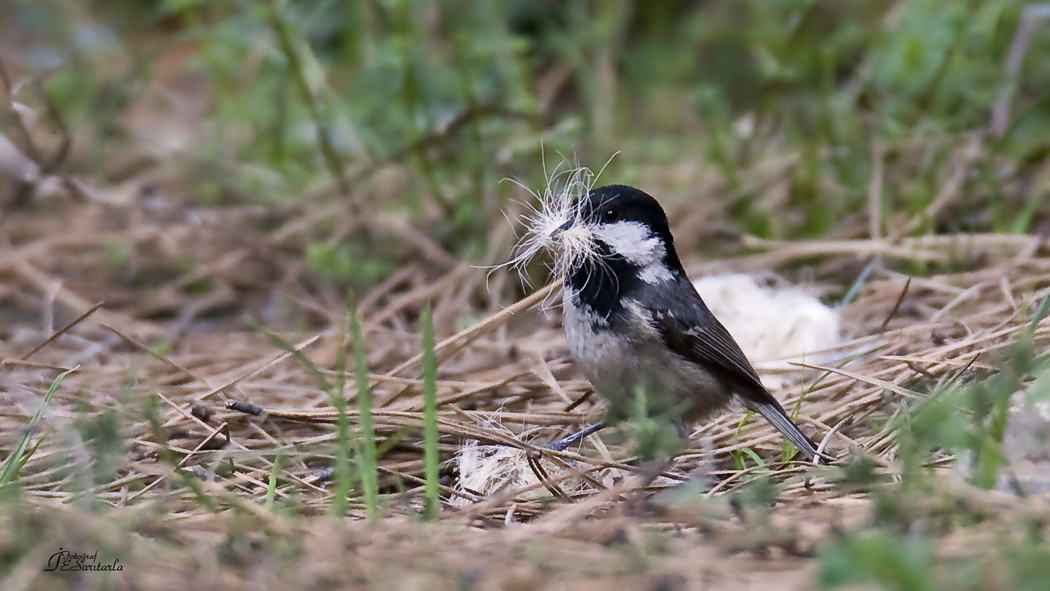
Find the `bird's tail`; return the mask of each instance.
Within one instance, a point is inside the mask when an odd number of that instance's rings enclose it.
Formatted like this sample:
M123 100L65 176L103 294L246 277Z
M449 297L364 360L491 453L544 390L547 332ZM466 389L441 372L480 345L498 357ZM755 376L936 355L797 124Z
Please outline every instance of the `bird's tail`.
M749 409L759 413L765 418L811 461L815 460L821 464L827 464L826 459L818 454L816 444L807 436L798 427L788 416L781 405L773 399L769 401L746 400L745 404Z

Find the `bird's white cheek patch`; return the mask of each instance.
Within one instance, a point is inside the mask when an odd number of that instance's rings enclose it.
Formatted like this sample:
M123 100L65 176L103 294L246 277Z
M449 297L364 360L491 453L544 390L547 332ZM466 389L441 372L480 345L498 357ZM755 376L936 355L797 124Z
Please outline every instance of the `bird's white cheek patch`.
M595 231L596 237L604 242L616 253L625 258L628 262L641 267L647 267L661 261L665 254L665 249L659 238L651 234L647 226L638 222L622 221L611 224L600 225Z
M641 280L649 284L658 284L673 279L673 274L663 263L654 263L644 267L640 270L638 275Z

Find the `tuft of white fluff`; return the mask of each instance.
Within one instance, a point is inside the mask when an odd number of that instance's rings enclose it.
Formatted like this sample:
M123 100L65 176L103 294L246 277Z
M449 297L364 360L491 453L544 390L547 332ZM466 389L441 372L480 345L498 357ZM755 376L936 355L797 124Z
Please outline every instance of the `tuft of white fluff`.
M820 364L836 356L832 351L841 344L840 316L838 311L823 304L815 297L797 288L773 289L760 284L750 276L741 274L709 275L692 283L711 311L732 335L750 361L760 370L795 371L796 377L801 375L800 369L788 362L804 362ZM790 374L779 373L775 375L765 374L762 378L767 387L775 389L794 381Z
M475 440L468 440L457 452L454 461L458 467L459 477L455 487L460 491L476 493L486 497L502 490L510 491L519 490L539 482L534 472L529 465L524 451L517 448L495 445L481 445ZM546 489L541 487L520 496L530 499L550 495ZM470 503L467 499L457 496L450 499L451 504L460 506Z
M533 258L543 251L556 253L550 268L555 276L562 276L585 258L597 256L585 233L576 232L565 235L559 240L554 240L550 234L569 221L581 223L579 205L593 187L595 175L586 167L577 167L560 172L556 170L549 178L542 194L527 189L539 203L527 205L532 209L525 217L526 233L515 247L514 257L509 264L520 270Z
M537 484L532 490L516 495L516 499L531 500L552 497L551 491L540 484L539 478L529 464L525 451L511 447L496 445L481 445L475 440L467 440L453 458L459 472L459 477L455 485L456 489L463 492L480 494L482 498L505 492L512 493ZM559 479L566 469L550 461L540 460L544 469L550 478L560 480L555 485L567 495L597 491L593 484L577 475L567 478ZM588 472L589 476L606 488L610 488L630 477L631 472L615 468L604 468ZM664 476L660 476L652 482L658 486L669 486L678 482ZM471 501L458 495L448 500L454 506L467 506Z
M564 160L548 175L545 167L546 186L540 193L514 181L532 196L536 203L526 203L530 210L524 218L525 233L515 246L513 259L494 268L509 267L517 269L525 282L524 266L544 250L554 255L549 265L554 277L562 277L588 260L602 264L601 256L594 244L593 228L588 227L582 218L581 205L603 172L604 167L596 174L586 167L578 166L560 169L568 161ZM557 239L552 238L552 233L569 221L573 221L573 230L564 233Z
M502 492L512 493L540 483L538 476L529 464L525 451L512 447L496 445L481 445L475 440L468 440L457 453L454 460L458 468L459 478L455 487L460 491L479 494L484 498ZM557 482L557 487L568 495L590 487L583 479L574 477ZM515 496L519 499L530 500L552 496L547 488L541 485ZM548 461L540 460L548 475L553 478L562 473L562 469ZM471 502L465 498L457 496L450 499L450 503L456 506L463 506Z

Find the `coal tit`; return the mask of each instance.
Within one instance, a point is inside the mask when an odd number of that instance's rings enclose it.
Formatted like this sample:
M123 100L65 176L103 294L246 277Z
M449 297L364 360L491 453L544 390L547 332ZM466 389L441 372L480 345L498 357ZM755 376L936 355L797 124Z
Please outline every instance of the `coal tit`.
M734 401L766 418L810 460L819 459L815 445L788 416L779 402L768 392L732 336L712 314L691 283L677 255L666 214L655 199L641 190L619 184L592 189L575 203L567 221L549 233L549 242L560 258L557 265L564 272L563 325L569 348L579 368L598 392L610 402L611 412L628 407L640 387L662 404L662 410L672 413L682 435L684 426L702 421Z

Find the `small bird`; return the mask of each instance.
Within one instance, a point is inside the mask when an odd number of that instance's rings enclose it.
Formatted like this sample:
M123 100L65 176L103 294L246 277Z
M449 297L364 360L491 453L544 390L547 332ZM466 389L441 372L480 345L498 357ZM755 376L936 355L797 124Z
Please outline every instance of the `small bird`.
M572 356L595 390L609 401L612 410L627 408L640 387L674 416L680 435L688 435L683 426L705 420L734 401L766 418L810 460L821 460L815 445L788 416L779 402L769 393L734 339L708 308L691 283L677 255L665 212L655 199L639 189L619 184L592 189L569 209L568 220L549 233L548 243L560 255L556 266L564 273L563 326Z

